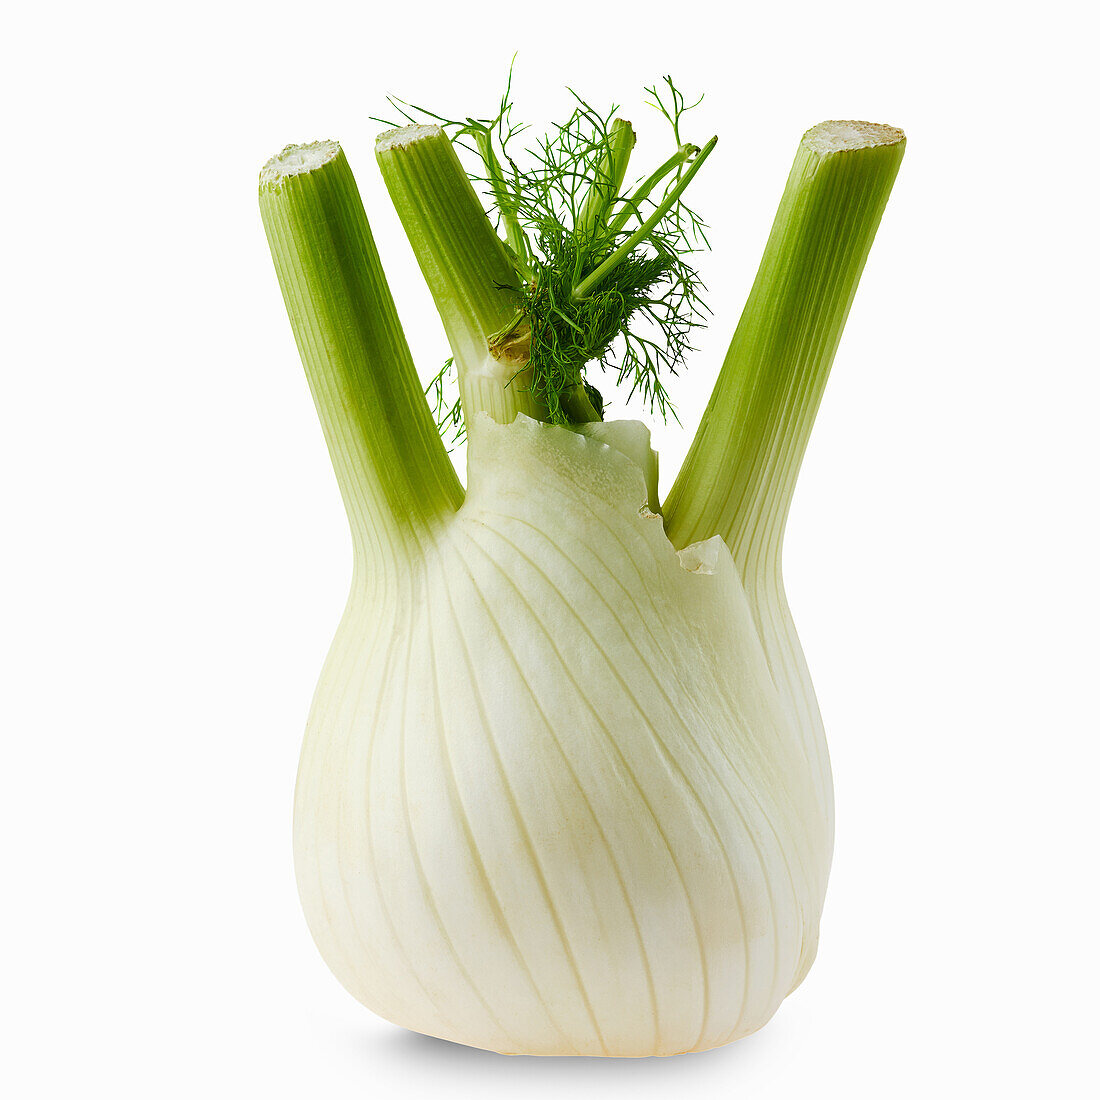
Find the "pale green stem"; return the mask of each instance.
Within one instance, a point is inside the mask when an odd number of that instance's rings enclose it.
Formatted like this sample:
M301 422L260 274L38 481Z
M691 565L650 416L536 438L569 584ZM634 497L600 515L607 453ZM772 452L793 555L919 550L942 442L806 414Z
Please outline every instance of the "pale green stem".
M506 239L522 272L527 276L530 272L527 240L517 219L515 198L511 195L493 146L491 133L485 129L474 132L475 141L485 167L490 186L505 229Z
M573 290L572 297L577 300L582 299L590 293L608 273L650 235L658 223L679 199L717 143L717 137L713 137L702 149L675 187L668 193L654 211L633 234L580 283Z
M664 506L668 536L678 548L717 533L727 541L745 577L752 556L764 553L777 565L784 527L797 474L847 314L904 151L904 134L893 127L866 123L829 122L811 129L802 140L752 289L697 435Z
M563 393L560 398L563 409L569 418L571 424L584 424L601 422L603 418L596 410L584 386L578 385L567 394Z
M577 271L582 270L586 254L605 234L606 215L611 204L618 195L623 183L636 138L630 122L615 118L609 130L606 151L576 219L574 234L578 244Z
M283 296L352 528L358 567L386 574L401 566L401 558L461 503L462 490L433 423L400 324L353 175L339 146L331 141L288 148L266 164L260 176L259 205Z
M622 230L631 216L637 216L641 222L641 205L660 182L700 151L698 146L686 144L680 146L676 153L654 171L630 196L623 200L623 208L612 220L608 228L608 236L612 238Z
M375 150L383 178L441 318L458 368L460 393L467 424L478 411L486 411L500 423L510 423L519 412L540 420L546 417L529 392L529 378L504 362L498 362L489 353L489 337L510 325L516 310L516 295L502 287L514 286L518 277L446 135L438 126L416 125L390 131L380 136Z

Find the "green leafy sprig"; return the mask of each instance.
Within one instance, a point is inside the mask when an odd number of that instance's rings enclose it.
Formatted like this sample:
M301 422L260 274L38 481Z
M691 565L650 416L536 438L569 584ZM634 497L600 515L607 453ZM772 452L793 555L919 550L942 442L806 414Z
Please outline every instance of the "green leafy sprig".
M709 313L700 293L705 289L689 258L708 244L703 220L683 200L683 192L714 147L716 137L701 148L681 141L681 118L702 100L689 105L670 77L646 90L651 104L669 121L677 149L647 176L626 187L627 168L636 139L629 123L617 117L615 105L602 114L570 88L575 105L569 117L525 149L517 151L518 138L530 127L512 121L511 73L494 118L453 120L396 99L389 100L407 122L436 121L457 145L479 158L481 169L470 178L485 187L515 271L515 315L508 325L490 338L490 349L512 363L520 349L532 391L552 423L573 424L603 419L603 398L585 375L591 363L616 373L616 381L663 418L676 415L662 376L676 374L684 365L693 334ZM427 388L442 433L452 447L462 438L460 402L445 398L450 360Z

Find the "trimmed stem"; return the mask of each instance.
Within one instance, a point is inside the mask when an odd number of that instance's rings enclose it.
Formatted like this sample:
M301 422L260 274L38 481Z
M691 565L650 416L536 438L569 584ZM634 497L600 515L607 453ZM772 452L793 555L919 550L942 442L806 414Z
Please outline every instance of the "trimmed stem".
M761 568L778 568L782 536L797 475L833 358L867 257L904 152L905 135L894 127L858 122L827 122L813 128L802 138L755 282L699 429L664 507L668 535L677 548L718 533L726 540L745 579Z
M498 362L489 352L489 338L507 327L515 314L515 294L502 288L514 285L518 277L446 135L438 126L413 125L381 134L375 148L382 176L444 325L457 367L462 404L467 424L478 411L486 411L500 423L510 423L519 412L540 420L546 417L529 392L529 374L515 376L516 366Z
M613 268L624 259L643 241L648 237L658 223L679 199L717 143L717 137L713 137L703 148L676 185L638 229L578 285L573 290L572 296L576 301L585 298Z
M400 562L401 547L418 540L461 503L462 490L433 423L400 324L353 175L340 147L332 141L288 148L268 162L260 174L259 206L282 293L351 524L358 564L374 565Z

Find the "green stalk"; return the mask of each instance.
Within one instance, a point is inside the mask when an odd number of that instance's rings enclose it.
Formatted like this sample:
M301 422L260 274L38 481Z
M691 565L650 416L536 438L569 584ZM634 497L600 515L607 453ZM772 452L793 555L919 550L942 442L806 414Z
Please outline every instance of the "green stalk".
M432 528L461 503L462 490L433 423L400 324L353 175L339 146L331 141L290 147L267 163L260 175L259 206L283 296L351 524L357 564L382 572L400 561L400 547L428 536Z
M631 153L636 142L636 137L630 123L621 119L614 119L608 133L606 150L596 175L577 217L574 232L578 245L577 269L581 271L586 254L606 233L605 221L609 206L619 193L624 181Z
M624 200L623 208L614 218L608 226L608 236L613 237L622 230L631 216L636 215L642 220L640 215L641 203L646 200L656 185L700 151L699 146L684 144L665 162L660 166L637 188L633 194Z
M596 409L583 385L578 385L568 393L561 396L561 403L571 424L577 425L602 422L603 417Z
M515 214L515 200L510 193L504 175L492 144L491 131L479 128L474 134L475 141L486 170L491 189L505 229L506 239L523 274L530 275L528 243Z
M528 390L529 378L513 364L495 359L489 353L489 338L509 326L515 314L515 294L503 288L515 285L518 275L481 205L449 139L438 126L413 125L381 134L375 148L382 175L442 321L455 359L464 414L468 425L475 414L484 410L500 423L512 422L518 412L540 420L545 417Z
M638 229L579 284L574 288L572 296L576 301L585 298L613 268L624 259L641 243L647 238L654 228L678 200L717 143L717 137L713 137L700 151L698 155L676 185Z
M893 127L866 123L828 122L811 129L803 138L754 284L694 442L664 506L668 536L678 548L717 533L727 540L745 580L759 569L777 570L784 528L797 474L850 305L904 152L905 135Z

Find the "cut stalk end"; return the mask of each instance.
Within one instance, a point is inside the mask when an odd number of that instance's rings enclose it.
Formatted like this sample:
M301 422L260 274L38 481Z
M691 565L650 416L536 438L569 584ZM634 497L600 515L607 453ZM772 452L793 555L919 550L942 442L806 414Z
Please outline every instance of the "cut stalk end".
M294 144L286 146L282 151L269 159L260 170L259 181L261 190L265 189L278 188L287 178L315 171L339 156L341 152L340 144L330 139L306 144Z
M906 140L902 130L891 125L861 121L842 121L832 120L817 124L803 135L802 145L822 155L828 155L833 153L901 143Z
M376 138L376 153L380 155L387 153L395 149L404 149L420 141L437 138L443 135L443 129L437 125L429 124L413 124L385 131Z

